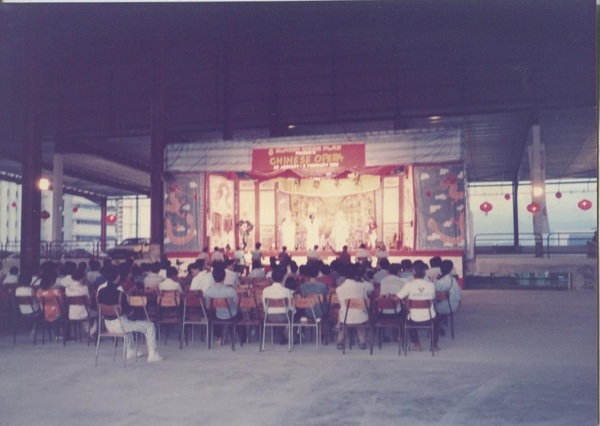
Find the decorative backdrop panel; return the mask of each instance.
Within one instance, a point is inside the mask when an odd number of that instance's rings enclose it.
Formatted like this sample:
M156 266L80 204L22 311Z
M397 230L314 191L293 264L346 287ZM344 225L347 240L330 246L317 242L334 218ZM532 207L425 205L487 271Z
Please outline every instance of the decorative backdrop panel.
M464 250L465 238L465 208L464 175L463 163L448 165L414 166L414 177L416 208L416 250Z
M169 179L165 181L164 200L164 221L165 225L164 252L171 252L200 251L202 246L204 202L204 174L169 174Z

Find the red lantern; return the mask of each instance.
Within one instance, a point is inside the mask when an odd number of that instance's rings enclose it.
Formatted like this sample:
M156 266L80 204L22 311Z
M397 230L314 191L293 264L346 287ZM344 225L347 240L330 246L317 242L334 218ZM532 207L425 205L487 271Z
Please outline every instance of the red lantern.
M114 225L117 221L117 216L114 214L110 214L106 216L106 223L110 225Z
M427 190L425 193L425 194L427 197L431 197L432 193L430 190Z
M582 210L586 211L590 209L592 207L592 203L590 200L584 199L578 202L578 207Z
M12 207L15 208L17 207L17 204L14 200L11 204Z
M78 206L74 206L72 209L73 213L77 213L78 209Z
M486 216L493 208L493 205L490 203L486 201L484 201L480 206L480 210L484 212Z
M507 194L504 195L505 200L509 200L511 199L511 195L507 193Z
M40 213L40 215L41 219L46 220L49 218L50 218L50 213L47 211L45 210Z
M558 190L555 194L555 197L558 199L562 198L562 193L559 191Z
M536 214L540 211L541 207L539 203L535 202L531 202L527 207L527 210L531 213L535 215Z

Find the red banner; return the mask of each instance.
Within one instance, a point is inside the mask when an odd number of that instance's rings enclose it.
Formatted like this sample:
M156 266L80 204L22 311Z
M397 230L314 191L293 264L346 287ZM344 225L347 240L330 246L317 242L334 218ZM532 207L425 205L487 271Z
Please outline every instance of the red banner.
M254 149L252 156L252 171L257 173L272 174L277 174L289 171L295 172L299 175L323 174L323 169L328 169L328 172L339 172L343 170L365 166L365 144L332 144L330 145L300 146Z

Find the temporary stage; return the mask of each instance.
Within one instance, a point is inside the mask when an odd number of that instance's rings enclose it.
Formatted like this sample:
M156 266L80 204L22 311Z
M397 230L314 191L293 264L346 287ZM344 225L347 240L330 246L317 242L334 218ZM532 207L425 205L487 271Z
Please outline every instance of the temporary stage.
M171 256L192 257L206 247L254 248L255 242L261 242L264 251L275 253L285 245L294 256L302 256L316 244L324 251L340 251L345 244L352 253L362 243L375 254L375 247L384 242L391 257L427 259L435 254L453 260L461 272L467 229L463 135L459 129L445 129L437 131L403 131L324 135L305 137L168 144L165 154L164 193L165 231L164 252Z

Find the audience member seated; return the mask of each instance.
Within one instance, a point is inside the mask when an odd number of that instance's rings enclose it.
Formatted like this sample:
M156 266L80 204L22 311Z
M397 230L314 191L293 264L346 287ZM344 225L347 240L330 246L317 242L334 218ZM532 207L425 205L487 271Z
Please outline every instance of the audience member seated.
M339 318L339 324L343 323L345 318L348 325L365 324L357 329L358 340L360 349L366 349L366 342L365 338L366 328L369 319L369 315L367 309L358 309L350 308L346 319L346 299L360 299L369 300L369 294L375 289L369 281L359 281L361 272L359 266L354 264L344 266L344 273L345 281L335 290L340 303ZM344 341L346 337L342 330L338 335L338 349L343 349Z
M148 274L144 277L144 291L159 291L159 285L164 279L160 274L161 266L161 262L153 262L150 266L150 270Z
M321 259L319 252L319 247L318 245L314 245L314 247L307 252L307 262L314 261L320 261Z
M374 274L373 279L374 283L379 284L380 284L383 279L389 275L389 271L388 270L390 266L390 263L388 259L385 258L381 260L380 265L380 269Z
M388 260L387 259L389 258L389 254L387 250L386 246L384 243L380 243L378 249L376 253L377 262L376 267L380 267L381 261L384 259Z
M235 270L236 265L234 260L232 259L230 260L226 260L224 264L225 269L225 274L224 285L232 287L237 288L240 284L239 274Z
M177 280L178 271L176 267L169 266L166 271L166 278L159 283L159 291L176 291L181 294L183 291L181 285Z
M282 282L286 274L286 268L275 268L272 272L273 283L262 291L262 302L266 313L271 322L280 323L287 323L289 318L294 315L295 309L292 304L293 300L293 292L284 286ZM283 299L287 299L288 306L287 309L284 307L267 307L266 299ZM283 329L284 328L277 327L280 333L279 338L280 344L288 344L287 335Z
M217 319L224 320L229 320L240 315L238 311L238 295L233 287L224 285L225 273L224 263L213 264L213 269L211 274L215 285L210 286L204 293L205 299L226 298L229 300L229 310L225 307L217 307L215 312ZM219 324L214 324L214 337L221 340L223 337L223 327ZM239 327L236 331L240 337L242 343L245 339L245 328Z
M56 281L56 276L50 272L46 274L42 274L40 282L40 288L36 291L36 296L38 303L42 308L44 317L46 322L55 326L55 334L57 338L62 337L62 329L57 325L59 320L66 320L65 316L66 312L66 300L64 291L64 287L53 287Z
M441 271L442 275L441 278L434 282L435 290L439 292L449 291L449 299L450 307L446 301L438 301L435 306L435 309L438 314L442 316L451 314L450 309L454 312L456 312L460 305L461 299L461 289L456 279L453 274L453 270L454 266L452 260L443 260L441 266ZM446 332L440 327L440 332L443 336Z
M84 270L76 269L71 276L72 280L71 284L65 289L66 297L85 296L90 300L90 295L88 286L86 284L85 279L86 275ZM78 305L74 306L69 306L68 314L69 320L80 320L96 318L97 313L89 308L87 309L83 306ZM86 322L84 324L84 330L91 335L96 334L97 324L93 320L90 328L90 323Z
M426 273L426 279L431 280L429 281L434 282L441 277L441 265L442 261L441 257L437 256L433 257L429 260L429 268Z
M127 316L133 313L126 294L120 290L117 282L119 274L116 266L110 265L105 268L104 274L107 279L107 285L98 291L98 303L106 305L121 305L122 314L120 317L114 316L104 316L104 322L107 329L112 332L138 332L144 334L148 351L148 362L156 362L164 359L157 353L156 330L154 325L151 321L142 320L132 321ZM136 351L133 339L126 339L127 343L126 356L129 358L133 358L139 355Z
M306 296L315 295L320 296L321 303L314 305L314 314L317 318L321 318L327 313L322 311L326 310L327 292L327 286L324 282L316 280L319 274L319 264L315 262L311 262L306 265L305 270L308 280L301 285L300 292L302 296ZM313 316L312 310L305 308L301 315L310 318L315 319Z
M248 276L249 278L254 280L258 280L266 278L266 274L262 264L260 260L254 260L252 263L252 269Z
M414 280L410 281L403 286L401 290L397 293L397 298L402 299L407 298L413 300L435 300L435 287L433 283L426 279L427 265L423 262L419 260L413 263L413 270ZM434 307L432 303L431 310L414 308L407 312L407 320L417 323L429 321L433 317L434 323L433 350L441 350L437 345L439 336L439 328ZM409 336L413 345L413 350L418 351L422 350L417 329L409 329Z
M357 251L355 256L356 262L361 263L365 262L366 261L370 262L370 254L368 250L367 251L366 246L363 242L359 247Z
M18 284L18 281L19 269L17 266L14 266L10 267L9 272L4 279L3 284L5 284L9 285Z

